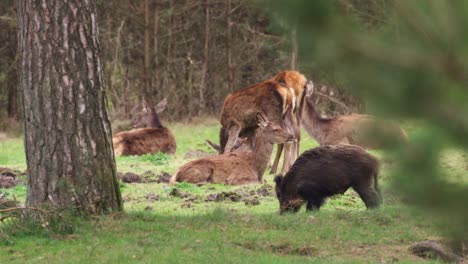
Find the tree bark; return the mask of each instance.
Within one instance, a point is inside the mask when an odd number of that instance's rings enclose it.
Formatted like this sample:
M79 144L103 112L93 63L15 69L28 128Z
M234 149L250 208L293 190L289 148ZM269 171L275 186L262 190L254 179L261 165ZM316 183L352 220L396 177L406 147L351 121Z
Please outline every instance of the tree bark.
M28 170L26 205L47 205L74 209L80 212L98 213L122 210L122 200L116 176L116 168L111 139L111 130L106 108L105 88L98 36L97 19L95 2L91 0L68 0L30 1L18 0L18 41L20 56L20 86L22 98L25 136L25 148Z
M149 23L149 0L144 0L144 68L143 72L144 86L144 95L146 100L152 101L150 98L151 93L150 92L150 79L149 75L150 65L150 39L149 32L150 28Z
M154 66L153 71L153 85L157 87L157 83L159 83L159 79L158 58L158 40L159 20L159 9L157 1L154 5L154 18L153 39L153 62ZM158 94L158 92L156 88L154 92L156 97Z
M209 7L208 0L204 0L205 10L205 19L204 36L204 40L203 61L201 79L200 83L199 96L199 104L198 115L201 115L205 107L205 97L204 97L206 82L208 65L209 53L210 24L210 20Z
M15 120L18 120L18 96L17 85L18 73L16 65L17 65L17 59L14 58L16 54L12 54L13 65L11 66L7 72L7 81L8 91L7 100L8 98L7 112L8 118Z
M232 80L233 82L232 69L231 46L231 0L227 0L226 3L226 47L227 67L228 87L228 89L231 93L233 90L233 85Z
M291 40L291 50L290 65L290 69L292 70L296 70L297 66L297 55L298 51L296 35L296 29L293 29L290 36Z

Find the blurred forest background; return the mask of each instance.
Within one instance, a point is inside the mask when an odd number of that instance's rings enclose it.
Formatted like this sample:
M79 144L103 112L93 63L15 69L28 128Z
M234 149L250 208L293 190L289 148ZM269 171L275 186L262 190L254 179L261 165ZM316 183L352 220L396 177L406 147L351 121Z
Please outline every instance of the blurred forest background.
M127 119L133 107L143 100L155 105L162 98L168 97L168 107L163 115L165 119L177 120L206 115L218 116L225 97L228 93L257 82L270 78L280 71L288 69L298 69L316 82L320 81L327 85L320 89L317 103L330 115L355 111L361 106L360 101L351 97L345 86L338 89L334 77L302 61L299 57L295 33L272 21L267 9L256 1L236 0L142 0L135 1L125 0L102 1L98 0L100 38L104 61L110 114L112 119ZM16 15L14 0L1 0L0 8L0 130L10 129L19 125L13 122L21 117L17 86L17 54ZM364 12L371 12L372 1L347 1Z

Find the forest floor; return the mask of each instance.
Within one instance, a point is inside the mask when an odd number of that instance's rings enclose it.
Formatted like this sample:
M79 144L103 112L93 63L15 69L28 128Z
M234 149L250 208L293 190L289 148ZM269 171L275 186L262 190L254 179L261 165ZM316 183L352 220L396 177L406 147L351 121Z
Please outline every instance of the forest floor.
M405 204L403 199L391 188L391 173L393 162L384 152L371 151L382 160L380 182L384 197L384 205L378 210L367 210L357 194L352 190L329 199L320 212L306 213L304 208L295 215L278 215L279 204L274 193L273 175L265 174L265 183L261 185L231 186L212 184L202 186L180 183L173 186L167 184L167 180L179 166L201 154L214 152L205 142L206 138L218 143L218 123L213 118L189 123L172 123L167 125L176 136L178 147L176 155L148 155L137 157L117 157L117 166L120 178L134 183L124 183L121 179L121 189L124 202L124 213L77 220L75 233L68 235L26 235L20 232L13 235L10 243L0 244L0 263L397 263L440 263L436 261L420 258L409 253L408 247L415 242L445 235L443 223ZM1 138L0 143L0 166L22 172L26 169L22 138ZM467 180L466 155L457 151L445 153L442 164L454 179ZM18 173L16 187L0 189L0 193L24 203L26 194L25 173ZM300 150L305 150L316 146L316 142L304 133ZM409 136L417 132L417 128L408 127Z

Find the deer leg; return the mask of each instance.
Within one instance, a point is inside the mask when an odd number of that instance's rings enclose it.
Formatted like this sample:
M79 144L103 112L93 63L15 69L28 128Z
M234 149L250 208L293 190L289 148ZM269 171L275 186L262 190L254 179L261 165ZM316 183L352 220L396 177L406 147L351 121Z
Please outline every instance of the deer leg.
M282 170L281 174L284 175L287 173L290 167L291 153L293 149L291 145L295 143L285 143L284 157L283 162Z
M277 146L277 150L273 165L272 166L270 173L271 174L275 174L277 172L279 161L280 158L284 147L284 144L278 144Z
M229 153L232 151L235 144L238 138L241 129L239 125L231 127L231 128L228 133L228 139L223 153Z
M295 158L299 157L300 153L300 149L301 131L302 113L302 109L299 109L299 110L296 115L296 126L297 124L296 139L298 141L294 142L296 143L296 154ZM303 100L305 99L304 97Z

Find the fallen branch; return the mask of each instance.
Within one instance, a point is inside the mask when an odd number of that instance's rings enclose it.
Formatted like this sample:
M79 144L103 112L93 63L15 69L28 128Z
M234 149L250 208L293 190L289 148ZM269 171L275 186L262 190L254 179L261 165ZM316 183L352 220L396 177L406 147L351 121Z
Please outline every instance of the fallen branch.
M414 244L409 247L409 251L413 254L423 258L427 258L440 259L445 262L466 263L464 258L454 253L452 250L445 247L439 242L432 240L428 240L420 242Z

